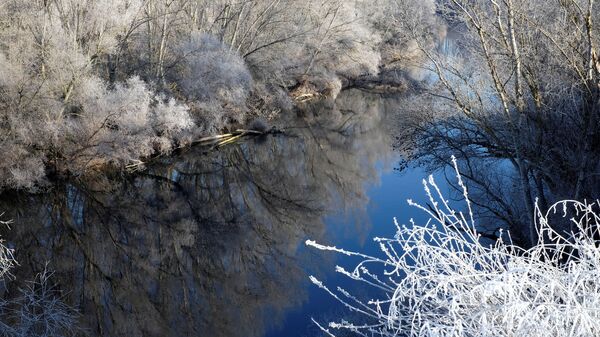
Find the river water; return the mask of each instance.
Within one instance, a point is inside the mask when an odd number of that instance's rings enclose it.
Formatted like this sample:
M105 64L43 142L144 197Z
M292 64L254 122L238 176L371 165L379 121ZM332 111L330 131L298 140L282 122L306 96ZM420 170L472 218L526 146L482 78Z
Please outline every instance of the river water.
M46 267L54 272L51 280L62 293L64 301L79 311L80 334L90 336L320 336L310 317L322 322L350 317L342 306L309 282L308 275L315 275L333 288L340 285L358 295L370 296L369 291L333 272L337 264L352 268L355 260L305 247L306 239L373 254L378 253L372 237L394 235L393 216L402 222L426 220L418 210L407 207L406 198L424 201L421 180L427 173L419 168L395 170L402 155L392 149L395 130L402 125L402 111L397 99L355 91L344 91L335 102L324 102L282 122L286 133L251 139L206 153L206 148L193 148L153 164L144 172L127 176L107 176L54 184L43 194L6 193L1 197L0 208L14 223L10 229L2 228L0 234L15 250L19 265L13 272L15 279L7 282L3 296L8 297Z

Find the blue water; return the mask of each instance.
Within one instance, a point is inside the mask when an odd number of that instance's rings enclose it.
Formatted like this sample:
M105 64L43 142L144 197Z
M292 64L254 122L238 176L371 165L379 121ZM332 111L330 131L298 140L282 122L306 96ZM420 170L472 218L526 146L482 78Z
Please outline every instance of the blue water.
M408 224L411 219L416 223L425 224L429 218L424 212L408 204L407 200L410 199L425 206L428 200L423 189L422 180L428 177L429 173L418 167L400 172L379 161L376 166L380 179L367 187L367 203L365 212L364 225L365 230L359 234L355 231L343 234L349 228L355 224L340 213L327 216L326 225L330 241L319 243L374 256L384 255L372 238L379 237L392 238L397 230L393 222L394 216L400 224ZM281 326L272 329L266 337L305 337L323 335L312 322L311 318L317 319L324 327L331 320L338 321L349 313L343 306L323 290L312 284L307 283L308 299L304 304L290 311ZM312 250L313 258L322 261L327 261L325 266L313 275L324 281L331 290L338 286L357 294L370 291L366 285L349 279L345 276L334 272L335 266L340 265L351 271L359 260L331 252L322 252L310 247L302 249ZM450 191L442 175L433 174L443 193ZM334 255L335 259L330 261L323 258ZM310 267L307 271L307 278L310 271Z

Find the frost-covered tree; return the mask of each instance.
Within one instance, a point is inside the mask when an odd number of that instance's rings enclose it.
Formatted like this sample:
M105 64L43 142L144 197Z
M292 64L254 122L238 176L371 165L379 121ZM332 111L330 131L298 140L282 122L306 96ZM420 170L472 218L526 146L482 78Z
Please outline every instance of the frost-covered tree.
M454 35L447 40L454 48L431 48L430 43L432 32L417 11L408 6L396 14L396 22L414 37L415 45L419 52L426 56L418 65L432 73L418 88L435 109L434 113L424 112L417 128L417 143L415 157L426 158L427 162L437 167L448 164L447 159L451 153L460 154L461 166L466 177L477 186L473 194L482 214L500 219L510 226L518 242L524 246L531 245L537 241L533 225L533 204L537 197L543 209L554 201L566 198L597 199L599 160L598 146L600 115L600 65L597 54L599 43L599 14L594 0L576 0L542 3L520 0L483 2L466 0L439 1L436 6L437 15ZM491 183L489 176L511 176L502 184ZM514 185L516 193L508 199L505 187Z
M245 103L249 96L253 83L252 77L244 61L238 54L212 36L195 32L186 40L181 42L177 49L177 54L181 56L181 60L177 62L168 75L172 82L176 84L176 91L186 99L195 111L195 115L202 119L204 129L213 132L218 131L219 126L224 124L227 112L232 120L237 117L233 112L245 111Z
M11 159L0 164L0 188L39 188L48 173L84 174L88 171L109 166L123 167L155 153L163 153L183 144L202 133L216 133L229 126L244 122L249 114L256 115L266 110L272 118L280 109L290 109L293 100L286 93L299 85L316 95L334 96L355 77L378 74L381 62L382 44L393 45L388 25L382 24L393 0L378 0L375 7L363 0L342 1L338 0L254 0L242 1L220 0L77 0L29 1L7 0L0 8L0 149Z

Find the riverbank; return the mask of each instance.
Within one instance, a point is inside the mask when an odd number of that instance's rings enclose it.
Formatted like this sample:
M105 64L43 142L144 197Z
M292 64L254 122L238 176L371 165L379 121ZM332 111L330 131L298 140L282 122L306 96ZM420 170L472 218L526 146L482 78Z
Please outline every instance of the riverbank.
M75 3L9 1L0 14L0 37L5 43L0 48L0 152L5 156L0 165L0 189L40 190L47 185L48 177L65 175L78 177L111 169L120 170L157 154L165 155L198 139L246 127L247 123L258 118L273 121L280 115L294 112L296 106L323 99L334 99L345 87L381 91L394 89L390 82L380 82L377 77L391 60L401 69L415 56L411 38L385 17L397 10L390 1L382 0L375 3L319 0L309 2L256 0L233 4L229 1L193 2L179 0L167 1L112 0L111 7L102 2L81 6ZM432 5L414 4L415 10L425 13L434 13ZM119 10L120 16L106 15L107 8ZM45 27L41 32L30 27ZM90 23L82 28L80 22Z
M343 243L360 244L373 228L369 224L389 223L397 203L386 196L395 195L412 180L419 189L418 173L400 177L391 170L397 157L391 146L391 123L385 118L387 103L379 96L354 90L341 92L333 108L326 102L318 102L311 106L317 110L299 118L294 114L282 116L281 122L290 127L285 134L248 139L205 154L201 147L186 148L175 155L160 157L145 170L124 176L120 173L57 182L43 193L16 192L0 197L0 210L6 212L4 219L15 219L11 229L0 227L0 236L16 249L15 256L19 264L2 297L7 300L14 296L45 266L54 271L52 282L64 295L62 301L78 310L77 325L90 336L170 336L205 335L229 337L301 336L312 331L309 319L295 317L313 315L318 319L337 311L334 304L307 283L308 275L317 269L334 278L333 268L338 261L309 255L302 244L307 237L318 239L337 238ZM375 212L371 221L362 221L368 212ZM392 227L382 226L373 229L377 234Z

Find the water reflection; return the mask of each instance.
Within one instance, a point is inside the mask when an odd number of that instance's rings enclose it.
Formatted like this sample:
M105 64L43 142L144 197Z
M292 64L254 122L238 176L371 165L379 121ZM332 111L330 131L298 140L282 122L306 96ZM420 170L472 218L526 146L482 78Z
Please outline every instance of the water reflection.
M15 289L42 269L48 260L67 302L81 310L81 324L89 336L260 336L282 321L287 311L300 305L306 298L306 268L317 268L299 247L307 237L328 241L323 219L326 214L351 212L356 225L345 229L357 236L365 235L367 230L362 214L366 208L365 186L378 178L376 162L391 161L390 140L382 128L386 123L386 101L380 97L353 91L343 93L336 102L324 102L285 122L290 127L285 135L268 137L230 146L208 155L200 155L202 149L193 149L174 158L165 159L142 174L131 177L109 177L56 184L49 193L38 195L16 194L3 195L0 206L16 222L11 230L2 229L1 235L16 248L20 267L15 270L16 279L8 284L9 289Z

